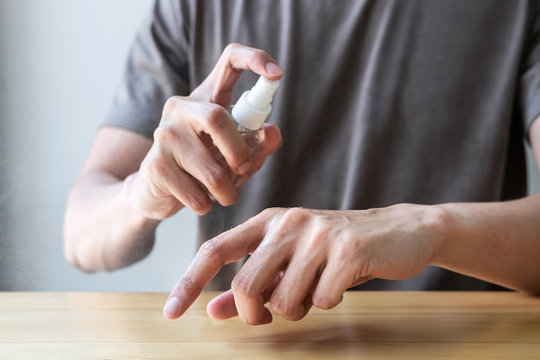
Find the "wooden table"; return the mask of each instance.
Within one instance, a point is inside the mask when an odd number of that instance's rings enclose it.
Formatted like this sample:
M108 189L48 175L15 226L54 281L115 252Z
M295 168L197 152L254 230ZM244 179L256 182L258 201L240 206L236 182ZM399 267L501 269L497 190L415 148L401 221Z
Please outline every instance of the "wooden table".
M247 327L237 319L218 322L206 317L205 306L213 294L206 292L181 320L174 321L166 320L160 313L167 294L125 293L0 293L0 359L244 359L379 359L400 358L423 359L445 358L506 359L540 359L540 299L512 292L459 293L455 292L347 292L342 304L330 311L312 310L306 318L298 322L290 322L276 318L272 324L258 327Z

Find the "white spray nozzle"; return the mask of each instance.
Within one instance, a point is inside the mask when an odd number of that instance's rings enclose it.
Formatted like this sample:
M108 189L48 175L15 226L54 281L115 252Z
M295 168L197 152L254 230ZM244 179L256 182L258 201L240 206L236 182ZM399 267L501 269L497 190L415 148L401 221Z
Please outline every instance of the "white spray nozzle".
M260 75L260 78L252 89L244 92L239 100L234 106L232 110L232 116L237 122L246 128L253 130L260 128L271 111L271 103L273 96L279 85L279 80L269 80Z

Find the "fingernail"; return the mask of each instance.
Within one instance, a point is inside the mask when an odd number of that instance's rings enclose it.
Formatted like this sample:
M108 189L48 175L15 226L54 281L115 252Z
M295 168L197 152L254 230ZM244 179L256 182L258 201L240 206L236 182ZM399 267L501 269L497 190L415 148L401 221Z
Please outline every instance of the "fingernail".
M237 170L238 174L244 174L248 172L250 170L251 166L251 161L248 160L248 161L244 163L240 166L239 166Z
M167 302L165 306L164 305L163 313L166 317L170 318L175 317L179 310L179 306L180 302L178 298L176 297L171 297Z
M268 75L273 76L277 76L282 75L283 72L280 67L275 64L271 62L270 62L265 65L265 68Z

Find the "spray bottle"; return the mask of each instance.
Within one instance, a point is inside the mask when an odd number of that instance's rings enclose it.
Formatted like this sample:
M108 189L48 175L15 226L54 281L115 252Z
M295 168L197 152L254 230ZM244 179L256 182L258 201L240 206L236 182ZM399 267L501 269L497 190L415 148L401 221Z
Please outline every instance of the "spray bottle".
M271 104L273 96L279 85L279 80L269 80L261 76L252 89L244 92L236 104L230 108L230 113L237 126L239 132L246 142L250 151L251 158L257 153L264 140L264 129L261 127L271 111ZM216 147L214 149L214 156L223 167L229 169L226 160ZM232 173L231 170L230 175L235 185L240 177ZM214 196L210 196L212 200L215 200Z
M238 130L246 142L251 152L251 157L258 151L264 139L264 132L262 125L270 113L273 96L279 85L279 80L269 80L261 75L257 82L252 89L244 92L236 104L232 108L231 114L233 119L237 124Z

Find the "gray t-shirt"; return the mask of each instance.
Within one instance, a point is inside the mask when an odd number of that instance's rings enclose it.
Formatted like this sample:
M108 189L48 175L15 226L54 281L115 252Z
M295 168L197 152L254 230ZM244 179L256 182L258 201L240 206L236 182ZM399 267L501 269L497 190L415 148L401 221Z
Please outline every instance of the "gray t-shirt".
M402 203L434 204L455 201L474 202L512 199L526 195L526 172L522 139L540 110L540 22L537 2L521 0L389 1L237 0L158 0L133 45L124 77L105 125L127 128L150 138L159 122L164 101L172 95L188 95L209 73L227 44L235 42L266 50L283 66L285 75L273 103L273 110L268 120L280 127L283 137L283 148L268 159L263 168L241 188L240 201L227 209L216 205L209 214L200 218L200 242L243 222L266 208L275 206L329 209L364 209ZM438 268L428 267L415 278L399 281L374 280L362 285L361 289L487 289L492 285ZM225 268L210 288L228 288L238 263ZM238 82L232 102L256 81L256 75L246 72Z

